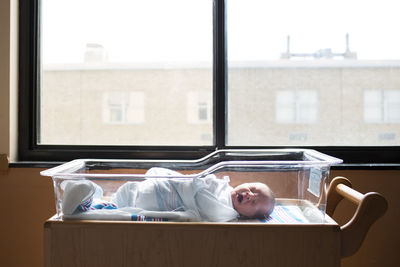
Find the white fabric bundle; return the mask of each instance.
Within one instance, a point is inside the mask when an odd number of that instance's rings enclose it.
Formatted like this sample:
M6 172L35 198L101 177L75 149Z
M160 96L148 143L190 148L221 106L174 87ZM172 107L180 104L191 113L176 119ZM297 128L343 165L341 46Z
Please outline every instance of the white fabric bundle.
M119 208L128 207L134 207L144 209L140 214L146 213L149 216L157 217L155 211L164 212L160 215L166 216L170 212L184 212L186 219L191 216L190 220L195 221L230 221L236 219L239 215L233 208L232 202L230 194L233 188L229 186L229 180L227 177L223 179L219 179L212 175L201 178L184 178L184 175L178 173L164 168L151 168L146 174L147 176L164 177L172 176L181 178L173 178L169 179L161 178L150 178L142 182L129 182L120 187L114 196L113 201Z
M90 210L83 212L76 212L76 207L90 197L98 195L97 185L89 181L69 181L65 187L63 197L63 208L64 218L71 219L92 219L115 220L130 220L133 214L157 218L163 218L175 221L217 221L222 222L236 220L239 215L233 207L231 196L232 187L229 186L229 178L219 179L212 175L200 178L186 178L181 174L171 170L162 168L151 168L146 174L149 178L141 182L128 182L121 186L113 196L112 201L119 208L115 210ZM150 178L152 177L167 177L165 178ZM180 178L167 178L170 177L182 177ZM95 199L93 201L97 202L99 200Z

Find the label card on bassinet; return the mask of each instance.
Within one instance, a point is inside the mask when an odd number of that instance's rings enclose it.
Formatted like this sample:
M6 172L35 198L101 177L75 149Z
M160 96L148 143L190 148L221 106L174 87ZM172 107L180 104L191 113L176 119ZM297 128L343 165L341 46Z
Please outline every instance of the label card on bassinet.
M320 196L320 193L322 174L321 170L316 168L311 168L310 173L309 183L308 190L311 193L315 196L318 197Z

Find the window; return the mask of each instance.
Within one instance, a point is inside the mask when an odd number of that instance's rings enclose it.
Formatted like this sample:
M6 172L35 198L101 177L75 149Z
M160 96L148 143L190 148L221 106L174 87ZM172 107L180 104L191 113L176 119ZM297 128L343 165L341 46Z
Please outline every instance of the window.
M211 117L212 119L211 112L212 112L211 105L211 94L207 92L189 92L187 95L187 106L188 122L191 124L202 124L207 123L207 124L211 123Z
M105 92L103 95L103 122L113 124L137 124L145 122L145 101L143 92Z
M132 145L201 146L212 145L212 138L205 142L201 135L213 135L211 119L212 63L212 1L182 0L150 0L146 1L132 0L99 1L89 0L41 0L40 4L41 12L41 73L40 93L42 98L39 114L39 136L37 143L41 145L55 144L66 145ZM188 88L192 90L202 90L209 98L195 100L200 102L193 103L196 112L195 123L209 123L210 127L199 127L186 123L186 101L185 96ZM197 138L190 133L198 131Z
M321 1L272 1L250 0L248 1L227 1L227 99L228 107L227 144L234 146L310 146L321 150L332 148L334 155L339 150L348 155L353 154L350 158L343 156L345 164L351 162L357 157L363 157L365 161L376 161L378 157L367 159L375 148L379 158L385 154L377 151L397 151L399 143L400 127L394 116L400 113L396 111L395 96L391 95L392 103L385 103L383 108L371 107L368 112L364 110L364 88L387 88L391 90L399 90L400 56L395 44L400 45L400 39L383 33L378 29L394 30L400 21L394 18L393 8L397 5L395 1L369 1L363 4L363 14L358 13L359 3L355 1L323 1L324 5L329 6L329 13L321 5ZM365 117L379 117L386 116L384 125L372 125L364 121ZM390 162L399 161L399 155L394 154ZM381 42L390 43L389 47L381 47ZM371 16L379 19L371 20Z
M364 93L364 119L366 123L400 123L400 90L366 90Z
M276 98L276 119L277 123L316 123L318 114L317 104L318 104L316 91L305 91L278 91Z
M113 1L99 0L35 0L20 2L20 160L68 160L79 157L126 158L198 158L218 148L310 147L343 159L347 163L399 163L400 127L399 97L400 71L400 40L393 33L400 21L394 0L372 1L363 4L363 12L359 12L358 1L321 1L205 0L117 0Z

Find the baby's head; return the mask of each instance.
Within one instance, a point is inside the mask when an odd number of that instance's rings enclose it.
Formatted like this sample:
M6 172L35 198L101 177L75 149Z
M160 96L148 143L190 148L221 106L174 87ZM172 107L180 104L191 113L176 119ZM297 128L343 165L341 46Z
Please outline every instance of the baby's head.
M275 198L273 193L270 188L266 185L258 182L252 183L245 183L238 186L233 189L231 193L231 196L234 208L241 216L249 218L264 218L268 216L273 210L275 205Z

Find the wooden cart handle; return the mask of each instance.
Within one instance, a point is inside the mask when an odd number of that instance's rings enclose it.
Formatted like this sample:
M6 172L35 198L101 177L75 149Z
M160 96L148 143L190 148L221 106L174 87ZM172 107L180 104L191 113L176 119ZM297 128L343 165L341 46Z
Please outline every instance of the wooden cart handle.
M347 257L353 255L360 247L371 225L385 213L388 207L388 203L384 197L378 193L374 192L363 194L351 188L352 186L350 181L344 177L336 177L331 182L328 190L327 199L327 209L326 211L329 216L332 216L337 205L343 198L345 198L356 204L357 208L355 213L348 223L342 226L341 227L341 257Z

